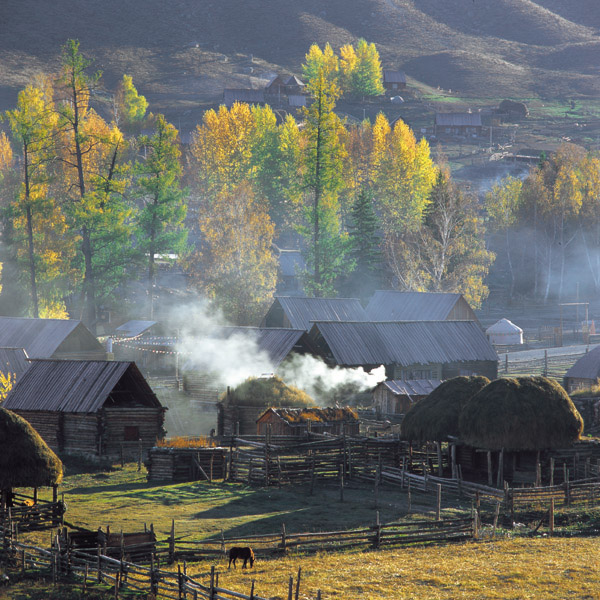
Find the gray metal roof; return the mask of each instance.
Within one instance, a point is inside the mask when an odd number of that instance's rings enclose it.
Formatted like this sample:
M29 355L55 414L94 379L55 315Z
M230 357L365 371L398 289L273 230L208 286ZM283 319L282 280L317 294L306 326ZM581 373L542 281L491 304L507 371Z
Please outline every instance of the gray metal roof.
M426 380L391 380L385 381L380 384L384 386L395 395L420 396L428 395L442 383L442 380L424 379Z
M393 70L383 70L383 79L385 83L406 83L406 76L403 71Z
M481 115L479 112L473 113L463 112L465 113L436 113L435 120L435 124L439 126L459 127L466 126L475 127L482 126Z
M246 89L224 89L224 102L227 107L232 106L234 102L259 103L264 103L265 99L264 90Z
M134 320L130 320L118 327L114 330L121 336L126 337L135 337L142 334L153 326L157 324L157 321Z
M94 413L102 407L115 387L128 370L135 379L135 389L130 389L128 395L133 403L139 402L148 405L160 407L160 403L134 362L125 361L86 361L64 360L35 360L10 393L4 403L3 408L14 410L27 410L80 413Z
M307 96L303 94L288 94L288 102L290 106L296 107L300 107L307 106Z
M573 378L590 379L594 380L600 377L600 346L597 346L578 359L572 367L565 373L565 378Z
M89 330L79 320L39 319L4 317L0 317L0 347L24 348L30 358L50 358L63 342L74 333L81 336L89 345L89 349L103 351L102 347Z
M274 367L277 367L289 354L300 339L300 338L307 333L303 330L284 328L231 327L222 327L217 334L226 339L234 335L240 335L251 336L256 340L259 350L263 351L267 353Z
M274 303L279 303L294 329L310 330L313 321L363 321L367 320L367 316L359 300L354 298L345 299L276 296Z
M9 373L14 375L17 380L21 377L23 373L27 370L30 365L27 354L23 348L8 348L0 347L0 372L6 376Z
M375 321L388 320L392 321L425 320L445 320L461 297L459 293L408 292L390 290L375 291L367 306L366 313L369 319Z
M365 365L393 365L408 366L418 364L445 363L471 361L498 361L497 354L478 324L472 321L422 321L400 322L347 322L315 322L310 334L310 338L317 339L320 335L324 339L338 365L354 366Z
M295 75L290 75L285 81L285 85L288 86L305 86L305 83L301 80Z

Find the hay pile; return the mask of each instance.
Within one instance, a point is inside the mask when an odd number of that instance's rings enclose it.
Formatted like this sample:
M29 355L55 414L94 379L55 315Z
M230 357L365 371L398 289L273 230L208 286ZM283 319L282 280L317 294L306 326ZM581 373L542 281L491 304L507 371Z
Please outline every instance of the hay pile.
M250 378L245 381L234 389L230 390L229 399L226 395L222 396L222 400L234 405L264 407L262 406L299 408L316 406L314 400L306 393L292 386L286 385L281 378L275 376L270 378Z
M61 483L63 475L63 468L60 460L27 421L11 411L0 408L0 489L11 489L15 487L41 487Z
M402 436L406 439L416 441L441 441L446 440L448 436L459 436L459 414L469 399L491 382L484 376L461 376L445 381L440 385L428 396L414 405L407 413L401 425Z
M505 449L510 451L539 450L568 447L578 440L583 430L583 420L568 395L558 383L544 377L520 377L499 379L492 382L469 400L462 411L459 422L460 436L466 443L474 447L496 450Z

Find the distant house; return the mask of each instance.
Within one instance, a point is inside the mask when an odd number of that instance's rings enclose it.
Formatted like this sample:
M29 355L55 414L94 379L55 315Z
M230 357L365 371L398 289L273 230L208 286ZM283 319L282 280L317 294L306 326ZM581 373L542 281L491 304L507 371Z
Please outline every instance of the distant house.
M491 379L497 378L498 356L478 324L471 321L419 321L397 322L356 322L316 321L309 333L318 355L329 364L347 367L363 367L366 371L384 365L387 379L411 380L416 379L448 379L461 375L483 375Z
M386 90L393 91L402 90L406 88L406 76L404 72L397 70L383 70L383 85Z
M575 363L566 373L564 377L564 386L568 393L580 390L590 389L595 386L600 382L600 346L597 346L578 359Z
M160 332L157 330L158 324L156 321L142 320L131 320L124 323L115 329L115 333L118 337L131 338L138 337L144 334L153 333L157 334Z
M392 380L384 381L378 384L373 392L373 406L378 413L387 414L404 414L417 402L427 396L443 382L438 379L435 380L428 379L424 380Z
M367 320L367 316L359 300L354 298L347 299L331 298L318 298L287 296L276 296L261 324L264 327L283 327L309 331L313 321L363 321Z
M277 74L270 79L266 85L264 89L265 94L272 95L280 96L286 93L285 84L284 78Z
M11 348L23 348L30 359L42 359L46 358L61 359L79 359L102 360L106 358L105 350L92 333L79 320L41 319L6 317L0 317L0 347Z
M28 368L30 364L27 354L23 348L0 348L0 373L6 377L10 375L12 385L19 380Z
M465 320L479 322L473 310L461 294L457 293L407 292L392 290L381 290L375 292L367 305L366 312L368 320L375 321Z
M248 89L225 89L223 95L223 100L226 107L230 108L235 102L254 104L265 104L265 94L264 90Z
M482 125L481 114L478 112L462 112L458 113L436 113L434 125L434 134L437 136L446 134L449 135L480 135L482 130Z
M257 435L264 435L270 430L271 435L282 435L301 436L309 432L320 433L328 433L332 435L358 435L360 425L357 413L353 409L347 408L269 408L257 419Z
M130 455L138 452L140 441L144 451L153 446L158 438L163 436L164 409L154 393L134 363L121 361L57 360L35 360L10 393L2 406L15 412L27 420L53 450L97 455L119 456L122 449Z

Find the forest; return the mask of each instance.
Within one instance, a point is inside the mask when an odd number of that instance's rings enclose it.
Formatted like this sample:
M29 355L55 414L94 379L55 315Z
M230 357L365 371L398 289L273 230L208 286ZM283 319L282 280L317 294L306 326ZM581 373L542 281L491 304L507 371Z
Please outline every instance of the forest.
M152 318L156 309L154 290L158 260L175 262L183 268L196 292L217 305L231 323L256 325L275 293L279 268L274 248L301 248L305 266L297 273L308 295L368 298L376 288L461 292L474 307L479 307L494 287L508 300L527 295L545 299L563 296L575 274L593 290L600 286L600 161L582 148L567 144L540 160L524 180L506 177L480 199L454 182L442 150L417 137L401 118L391 123L382 112L373 121L349 122L336 115L336 102L343 94L363 98L381 93L381 66L375 46L360 39L357 46L342 46L338 56L330 46L309 48L302 71L311 100L299 115L282 117L269 107L237 103L206 111L189 144L181 144L178 130L161 115L148 112L148 103L126 73L114 91L103 88L102 76L76 40L69 40L62 48L60 72L38 77L19 92L15 107L2 115L5 132L0 133L0 194L2 226L0 311L6 315L82 319L94 331L101 311L107 307L136 318Z

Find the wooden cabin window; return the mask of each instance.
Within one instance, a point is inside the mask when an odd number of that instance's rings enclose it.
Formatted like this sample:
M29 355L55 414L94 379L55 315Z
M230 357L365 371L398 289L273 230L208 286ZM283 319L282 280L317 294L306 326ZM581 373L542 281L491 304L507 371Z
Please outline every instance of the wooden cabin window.
M140 439L139 432L139 426L124 426L124 441L137 441Z

